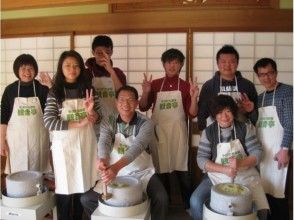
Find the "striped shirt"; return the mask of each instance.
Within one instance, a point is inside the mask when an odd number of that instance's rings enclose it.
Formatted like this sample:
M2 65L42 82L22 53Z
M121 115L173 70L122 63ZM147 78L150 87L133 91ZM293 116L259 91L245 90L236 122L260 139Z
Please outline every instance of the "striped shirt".
M216 150L216 146L212 146L212 143L208 140L207 135L208 134L204 131L201 136L197 155L197 163L198 165L201 170L205 171L205 165L207 161L211 161L213 157L214 159L218 155L212 155L217 153L216 152L216 151L211 149L215 148ZM262 158L262 155L263 151L260 144L257 139L255 132L255 131L251 126L253 125L246 125L246 133L240 135L245 135L245 146L243 146L243 147L245 151L249 155L255 156L257 161L256 164L259 164ZM222 143L228 142L236 138L231 134L235 133L233 131L233 126L232 126L228 128L221 128L221 135L220 139Z
M281 147L285 147L291 149L292 149L293 137L293 86L288 85L281 83L280 82L276 89L275 96L275 101L274 106L276 106L277 113L282 127L284 128L284 133L282 141ZM263 107L270 106L272 105L273 99L273 91L270 91L265 93L264 103ZM261 107L262 103L262 100L264 92L258 96L258 107Z
M62 107L57 101L56 97L53 96L51 92L48 95L46 104L44 112L44 119L45 127L50 130L48 131L59 130L68 130L68 127L69 121L63 120L61 117ZM98 124L101 119L101 109L99 101L99 97L94 92L94 111L98 113L99 117L97 122ZM73 99L79 97L78 94L78 88L73 89L65 88L65 91L67 95L67 98L69 98Z
M108 158L112 150L115 139L115 134L122 133L126 138L131 136L134 134L135 138L125 153L123 157L127 159L127 161L131 162L143 152L143 151L148 149L152 151L151 146L154 142L154 124L152 120L141 114L137 112L136 113L130 122L127 124L121 120L120 116L117 113L103 119L100 126L100 136L98 144L98 158Z

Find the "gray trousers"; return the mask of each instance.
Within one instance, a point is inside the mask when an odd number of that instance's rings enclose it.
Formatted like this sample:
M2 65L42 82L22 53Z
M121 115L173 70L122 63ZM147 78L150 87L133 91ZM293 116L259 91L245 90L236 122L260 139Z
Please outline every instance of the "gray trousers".
M168 195L157 174L154 174L150 179L147 186L147 194L151 201L151 219L154 220L165 220L167 219L168 207ZM84 210L88 218L90 219L91 214L93 213L98 206L98 202L99 194L91 189L90 190L84 193L81 197L81 202L84 208Z

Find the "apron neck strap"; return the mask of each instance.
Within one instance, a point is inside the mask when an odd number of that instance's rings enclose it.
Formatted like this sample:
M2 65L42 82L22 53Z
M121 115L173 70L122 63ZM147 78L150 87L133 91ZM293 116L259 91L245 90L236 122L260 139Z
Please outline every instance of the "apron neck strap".
M162 83L160 89L160 93L162 91L164 83L165 83L166 77L165 77ZM177 90L179 90L180 84L180 80L178 76L178 86Z
M33 83L33 85L34 97L36 97L36 92L34 79L32 83ZM18 82L18 96L17 97L21 96L20 95L20 79Z
M123 127L119 125L122 123L116 123L118 133L122 133L121 129ZM135 133L136 129L136 126L133 127L132 135L135 136L135 135L136 131Z
M275 102L275 97L276 89L277 85L276 85L274 90L273 93L272 106L274 106ZM265 106L264 105L264 101L266 93L266 91L264 91L262 101L262 106L261 107Z

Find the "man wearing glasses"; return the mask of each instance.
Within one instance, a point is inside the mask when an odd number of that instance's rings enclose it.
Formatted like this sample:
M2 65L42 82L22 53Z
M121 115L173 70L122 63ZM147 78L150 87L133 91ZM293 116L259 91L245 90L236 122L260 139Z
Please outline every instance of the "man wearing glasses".
M253 68L258 77L261 84L265 87L265 91L258 96L258 104L259 116L256 124L257 132L260 141L263 146L265 153L264 159L260 162L260 172L263 186L267 196L270 205L271 213L270 219L289 219L287 201L285 198L285 188L287 175L288 165L290 157L289 150L292 150L293 136L293 86L284 84L277 81L277 66L275 61L269 58L262 58L256 62Z

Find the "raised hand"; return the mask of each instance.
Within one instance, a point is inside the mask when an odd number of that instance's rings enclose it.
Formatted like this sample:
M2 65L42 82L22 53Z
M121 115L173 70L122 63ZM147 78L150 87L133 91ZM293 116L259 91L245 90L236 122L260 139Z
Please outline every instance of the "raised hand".
M148 74L144 73L144 79L142 85L143 94L144 93L149 93L151 91L152 75L151 73L150 77L148 81L147 75Z
M47 73L49 72L40 72L39 75L39 81L42 85L46 86L50 89L51 88L53 83L51 78L49 74Z
M100 59L101 65L109 72L113 69L112 67L111 60L110 56L103 50L102 51L102 57Z
M91 88L89 92L88 88L86 91L86 97L84 101L84 105L85 111L86 111L88 115L92 115L94 111L93 112L94 104L93 91Z
M190 88L190 94L191 98L195 99L197 98L199 93L199 89L197 83L197 78L196 76L194 81L193 82L191 77L189 80Z
M242 109L246 112L252 112L254 109L254 104L248 97L246 93L242 93L241 96L241 105Z

